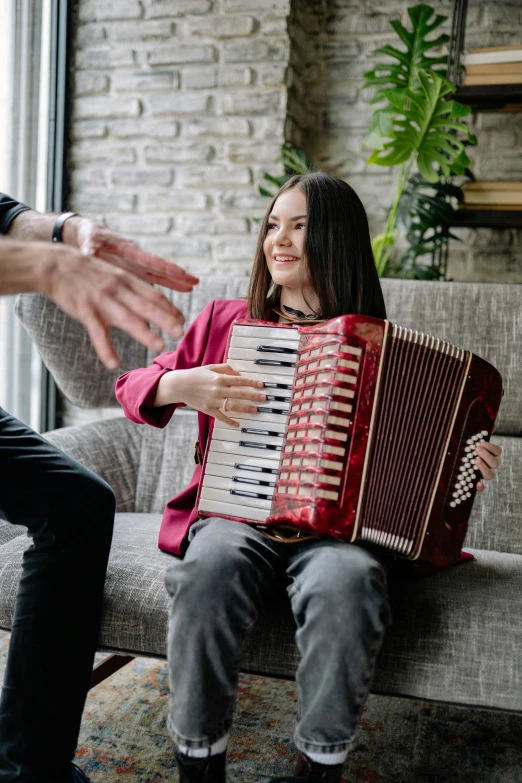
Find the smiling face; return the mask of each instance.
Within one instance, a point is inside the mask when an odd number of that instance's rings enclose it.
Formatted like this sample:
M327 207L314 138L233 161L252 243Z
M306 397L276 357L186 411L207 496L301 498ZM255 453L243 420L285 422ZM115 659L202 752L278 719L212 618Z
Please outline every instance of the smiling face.
M310 286L304 254L304 241L306 225L307 207L305 194L296 186L280 194L275 202L268 220L267 231L263 246L267 266L274 283L282 287L281 303L310 312L310 306L314 307L317 298Z

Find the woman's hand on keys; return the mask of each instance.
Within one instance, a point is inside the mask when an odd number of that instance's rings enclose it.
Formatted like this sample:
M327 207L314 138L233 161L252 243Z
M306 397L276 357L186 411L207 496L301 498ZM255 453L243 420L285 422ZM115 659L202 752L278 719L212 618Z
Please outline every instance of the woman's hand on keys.
M266 394L262 393L263 382L244 377L227 364L213 364L181 371L178 382L181 395L180 401L223 422L233 426L239 426L239 422L232 418L229 414L240 413L256 414L258 405L266 401Z

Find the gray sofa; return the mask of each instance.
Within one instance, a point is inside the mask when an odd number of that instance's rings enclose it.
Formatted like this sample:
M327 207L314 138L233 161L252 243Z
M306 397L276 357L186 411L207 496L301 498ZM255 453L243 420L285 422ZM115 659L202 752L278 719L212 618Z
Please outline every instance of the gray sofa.
M394 621L380 653L372 691L455 704L522 712L522 462L522 285L435 283L384 280L383 284L390 320L436 335L468 348L494 363L504 376L505 395L494 441L504 447L503 463L497 477L476 500L467 542L476 560L416 582L406 578L392 578L390 588ZM165 657L168 601L162 576L171 556L157 549L157 534L164 503L187 483L193 469L193 445L195 438L195 412L180 410L164 430L136 425L121 417L48 433L48 439L107 480L118 496L116 528L105 593L105 609L98 647L123 655ZM113 390L116 374L105 370L96 358L82 328L58 311L48 300L35 294L20 297L17 311L66 397L82 407L116 406ZM286 598L283 594L261 619L244 651L244 671L293 678L298 658ZM2 524L0 552L0 626L9 630L22 553L29 541L20 531ZM173 295L190 322L211 298L236 298L246 290L246 278L208 278L191 295ZM113 334L124 369L147 365L152 359L145 350L120 332Z

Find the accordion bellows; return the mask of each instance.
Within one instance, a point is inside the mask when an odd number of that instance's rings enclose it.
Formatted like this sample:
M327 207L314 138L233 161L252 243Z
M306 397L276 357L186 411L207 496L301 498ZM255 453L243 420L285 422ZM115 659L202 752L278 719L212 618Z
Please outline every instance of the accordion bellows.
M241 423L240 429L214 421L205 457L198 499L199 516L216 515L268 527L283 524L318 535L376 544L409 559L421 559L442 567L459 559L475 494L478 474L473 462L476 443L490 438L502 395L502 380L496 368L473 354L444 341L386 321L359 315L345 315L320 324L292 326L252 320L235 321L231 328L225 360L244 375L264 381L268 402L259 406L257 414L232 414Z

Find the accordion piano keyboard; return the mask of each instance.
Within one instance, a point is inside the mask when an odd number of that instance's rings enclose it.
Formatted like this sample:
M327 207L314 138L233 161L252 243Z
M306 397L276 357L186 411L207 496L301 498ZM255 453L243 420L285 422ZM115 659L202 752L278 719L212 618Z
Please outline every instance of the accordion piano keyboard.
M236 325L233 330L227 357L227 363L247 377L263 381L268 400L259 406L256 414L232 413L233 417L241 422L239 429L216 420L208 453L200 497L199 510L263 523L269 515L276 478L278 473L295 375L299 337L298 330L257 326Z

